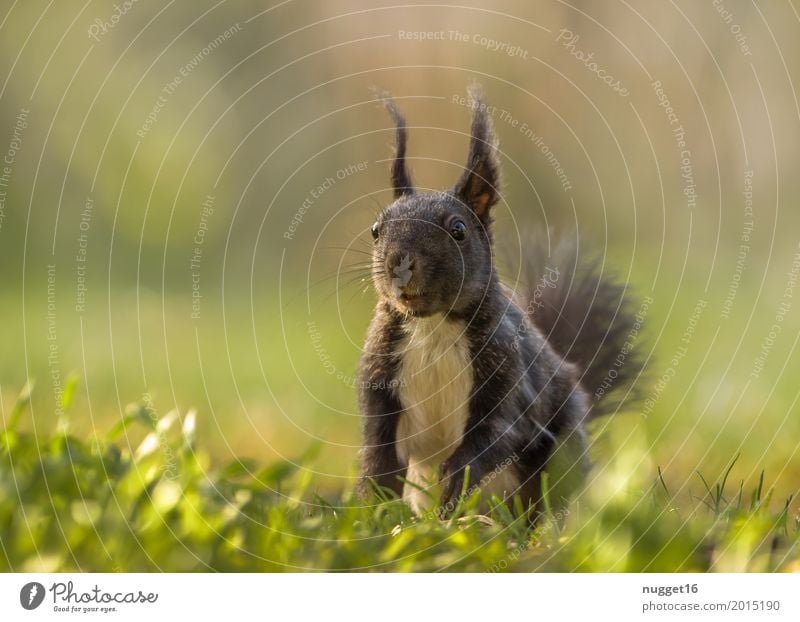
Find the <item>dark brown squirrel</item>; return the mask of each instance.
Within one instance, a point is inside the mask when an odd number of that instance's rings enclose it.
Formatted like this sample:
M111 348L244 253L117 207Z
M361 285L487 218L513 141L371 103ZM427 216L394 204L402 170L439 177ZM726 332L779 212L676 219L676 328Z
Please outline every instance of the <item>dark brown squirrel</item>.
M471 137L465 170L453 188L442 192L416 192L406 164L406 122L388 94L381 97L396 126L396 150L390 171L395 200L383 210L372 227L373 247L372 276L378 299L359 369L359 404L363 419L360 489L364 495L377 486L402 496L418 514L430 507L430 492L439 489L438 513L446 517L464 492L480 487L483 499L495 495L506 501L519 494L526 510L536 512L542 497L541 477L557 445L568 440L580 448L573 468L583 471L587 468L585 422L613 408L609 394L629 393L640 368L632 358L620 367L619 354L635 321L622 285L601 276L598 263L579 260L575 244L561 243L549 255L544 240L535 240L526 258L527 292L520 298L502 285L496 272L492 233L493 207L500 199L498 144L479 89L470 89ZM613 391L609 390L609 370L613 370Z

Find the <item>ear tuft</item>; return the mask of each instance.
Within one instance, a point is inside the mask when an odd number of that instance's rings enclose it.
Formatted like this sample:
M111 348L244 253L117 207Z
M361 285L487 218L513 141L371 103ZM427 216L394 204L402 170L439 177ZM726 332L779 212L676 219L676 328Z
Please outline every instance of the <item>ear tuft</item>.
M389 113L396 127L396 138L395 155L392 163L391 174L391 181L396 199L406 195L413 194L414 190L410 174L408 170L405 157L406 151L407 136L405 119L388 92L376 88L372 90Z
M490 209L499 200L499 162L497 152L498 142L479 87L473 85L469 90L469 104L472 111L471 140L464 173L455 186L454 193L469 206L482 221L488 222Z

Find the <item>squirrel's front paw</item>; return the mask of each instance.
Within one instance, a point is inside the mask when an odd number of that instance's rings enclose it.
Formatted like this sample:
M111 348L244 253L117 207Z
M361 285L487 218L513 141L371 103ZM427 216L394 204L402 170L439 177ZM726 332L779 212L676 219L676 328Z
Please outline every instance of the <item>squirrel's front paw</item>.
M455 462L452 457L443 462L440 467L440 478L441 490L440 505L438 509L439 517L445 519L450 517L461 499L468 470L468 465L460 465Z

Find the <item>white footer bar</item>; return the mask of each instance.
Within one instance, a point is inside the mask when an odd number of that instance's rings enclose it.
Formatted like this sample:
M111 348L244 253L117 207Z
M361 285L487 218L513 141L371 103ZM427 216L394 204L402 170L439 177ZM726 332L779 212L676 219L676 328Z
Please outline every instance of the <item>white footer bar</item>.
M705 620L769 621L800 620L800 575L712 574L568 574L176 574L0 574L0 620L51 620L82 619L123 621L163 620L172 615L198 615L203 620L234 616L238 619L320 619L379 622L426 620L482 619L486 621L512 619L547 620Z

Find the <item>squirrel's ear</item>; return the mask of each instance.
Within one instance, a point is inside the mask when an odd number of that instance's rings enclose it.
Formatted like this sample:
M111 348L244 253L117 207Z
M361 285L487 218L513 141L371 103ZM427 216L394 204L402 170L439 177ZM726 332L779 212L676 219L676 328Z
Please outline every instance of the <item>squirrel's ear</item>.
M494 132L491 119L488 115L478 87L472 87L469 92L470 107L473 111L469 152L464 174L455 186L455 194L471 208L482 221L488 218L490 208L499 200L499 163L497 155L498 142Z
M412 194L414 191L409 171L408 171L405 158L407 137L405 118L397 107L390 95L386 92L379 92L378 95L395 123L396 129L396 140L395 155L392 163L391 174L391 181L394 191L394 195L396 199L402 196Z

